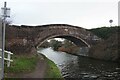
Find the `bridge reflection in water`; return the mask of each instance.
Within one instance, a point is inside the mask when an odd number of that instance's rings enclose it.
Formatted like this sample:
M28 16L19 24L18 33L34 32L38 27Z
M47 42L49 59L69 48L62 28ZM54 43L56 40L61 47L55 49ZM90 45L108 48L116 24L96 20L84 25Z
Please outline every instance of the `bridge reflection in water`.
M54 61L61 71L62 74L64 78L79 78L81 80L120 80L120 64L112 62L103 61L97 60L92 59L80 56L76 56L68 54L67 53L54 51L50 48L45 48L47 49L41 49L37 51L43 54L53 61Z

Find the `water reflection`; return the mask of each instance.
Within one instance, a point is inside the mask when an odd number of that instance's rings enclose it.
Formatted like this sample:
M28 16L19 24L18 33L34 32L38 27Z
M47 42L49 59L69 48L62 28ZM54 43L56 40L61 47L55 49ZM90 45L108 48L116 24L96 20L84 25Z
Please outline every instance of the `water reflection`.
M119 79L120 75L120 65L118 63L103 61L91 59L89 58L71 55L63 52L58 52L54 51L50 48L46 48L46 49L39 50L39 52L40 52L56 63L57 65L60 69L63 76L63 77L68 78L78 78L82 80L95 80L93 79L97 80L95 79L100 80L107 80L105 79L114 80L119 80L120 78Z
M79 57L75 56L66 54L68 53L62 52L58 52L51 49L53 48L47 48L45 49L41 49L37 52L39 52L43 54L51 60L55 62L55 64L60 65L61 64L68 63L77 59Z

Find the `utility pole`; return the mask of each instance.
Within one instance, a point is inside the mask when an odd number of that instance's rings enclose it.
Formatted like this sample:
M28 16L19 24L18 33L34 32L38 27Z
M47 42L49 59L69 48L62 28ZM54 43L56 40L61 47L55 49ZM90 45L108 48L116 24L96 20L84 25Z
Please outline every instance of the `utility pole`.
M120 26L120 0L118 3L118 26Z
M2 79L4 79L4 57L5 43L5 32L6 22L6 18L9 17L10 17L10 8L7 8L7 2L4 2L4 6L5 7L1 8L2 12Z

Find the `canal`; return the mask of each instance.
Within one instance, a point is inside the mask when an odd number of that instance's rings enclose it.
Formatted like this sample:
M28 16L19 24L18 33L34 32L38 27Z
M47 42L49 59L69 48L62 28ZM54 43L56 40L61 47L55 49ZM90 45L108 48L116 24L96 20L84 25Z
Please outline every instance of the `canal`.
M120 80L120 65L118 63L105 61L98 60L92 59L85 57L72 55L64 52L58 52L51 49L53 48L47 48L43 49L40 49L37 51L43 54L48 58L53 61L54 61L54 62L59 68L63 77L66 78L79 78L81 80Z

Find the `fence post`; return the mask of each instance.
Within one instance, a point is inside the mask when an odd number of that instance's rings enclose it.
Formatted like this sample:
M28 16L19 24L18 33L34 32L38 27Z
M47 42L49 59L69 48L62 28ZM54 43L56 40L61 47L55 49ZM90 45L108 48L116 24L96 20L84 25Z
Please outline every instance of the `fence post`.
M7 67L10 67L10 55L12 54L8 54L8 58L7 56L8 60L7 63Z
M3 59L7 61L7 67L10 67L10 63L14 61L12 60L11 59L11 55L14 54L9 51L5 51L6 54L7 52L7 58L3 57L5 58ZM0 53L2 51L1 47L0 49ZM0 60L2 58L0 55Z

